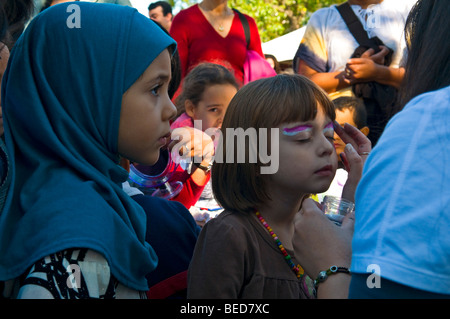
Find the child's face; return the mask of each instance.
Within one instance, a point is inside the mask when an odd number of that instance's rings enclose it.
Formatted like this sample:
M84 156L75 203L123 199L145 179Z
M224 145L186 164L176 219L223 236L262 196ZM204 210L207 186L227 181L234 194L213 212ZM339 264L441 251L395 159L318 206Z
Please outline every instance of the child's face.
M168 95L168 87L171 75L171 71L170 56L167 48L152 62L142 75L123 95L119 129L118 148L120 155L134 162L146 165L152 165L158 160L160 148L166 144L170 138L170 125L169 120L176 115L176 108L172 103Z
M203 93L200 101L195 106L189 101L186 107L186 113L195 120L202 120L202 131L205 131L209 128L220 128L222 124L225 113L231 100L237 92L237 90L232 84L217 84L213 85L207 86Z
M326 191L334 178L337 167L337 160L333 142L334 129L332 121L324 112L319 105L318 110L315 120L297 123L290 123L280 126L279 161L279 170L272 178L273 185L280 185L286 193L302 194L311 193L320 193Z
M355 127L357 127L353 119L354 111L353 109L348 108L341 111L341 110L336 109L336 122L342 126L346 123L347 123ZM346 144L345 144L339 136L335 132L334 136L335 140L334 144L338 158L339 160L339 154L343 152Z

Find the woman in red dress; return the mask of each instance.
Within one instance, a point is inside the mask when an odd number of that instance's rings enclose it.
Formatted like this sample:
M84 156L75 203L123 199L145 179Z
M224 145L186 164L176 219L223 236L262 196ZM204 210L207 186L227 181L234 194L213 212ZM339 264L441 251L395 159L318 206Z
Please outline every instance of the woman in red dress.
M227 0L203 0L203 1L179 12L174 18L170 31L171 36L176 40L180 58L182 74L183 79L191 69L202 62L213 62L224 66L233 71L236 79L240 86L243 85L244 80L243 67L247 49L247 45L243 27L237 12L228 7ZM250 30L250 43L248 49L256 51L263 57L261 45L261 41L255 20L248 15L244 15L248 21Z

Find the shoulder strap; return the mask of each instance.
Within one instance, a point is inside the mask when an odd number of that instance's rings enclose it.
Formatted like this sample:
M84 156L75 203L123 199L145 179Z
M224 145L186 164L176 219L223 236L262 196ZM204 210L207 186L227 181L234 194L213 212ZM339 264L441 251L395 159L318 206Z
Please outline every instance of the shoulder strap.
M372 44L369 38L360 21L348 3L346 2L336 7L346 24L348 28L352 34L359 44L365 46L372 47Z
M234 10L238 15L240 19L241 23L243 27L246 39L247 47L248 48L250 44L250 31L248 22L244 15L239 11L238 10L233 8L233 12Z

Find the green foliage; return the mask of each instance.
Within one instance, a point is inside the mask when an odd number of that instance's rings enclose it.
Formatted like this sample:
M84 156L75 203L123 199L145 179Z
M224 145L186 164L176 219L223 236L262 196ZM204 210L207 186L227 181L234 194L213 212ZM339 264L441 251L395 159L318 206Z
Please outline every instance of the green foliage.
M259 29L262 42L266 42L299 28L306 24L311 14L320 8L327 7L333 4L345 2L343 0L230 0L229 5L251 16L255 19Z
M346 0L229 0L229 6L249 15L255 19L259 30L262 42L266 42L270 40L295 30L306 24L311 14L320 8L327 7L333 4L339 4ZM201 1L191 0L173 0L180 8L184 8Z

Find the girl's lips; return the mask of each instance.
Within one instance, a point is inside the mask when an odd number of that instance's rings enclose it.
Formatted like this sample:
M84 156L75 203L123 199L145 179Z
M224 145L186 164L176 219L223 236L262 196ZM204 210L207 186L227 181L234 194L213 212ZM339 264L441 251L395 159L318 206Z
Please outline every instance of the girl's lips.
M316 175L323 176L331 176L329 175L333 174L333 169L331 165L327 165L314 172Z
M170 138L171 134L170 132L168 133L163 136L159 138L159 143L163 146L165 146L169 144L170 142Z

